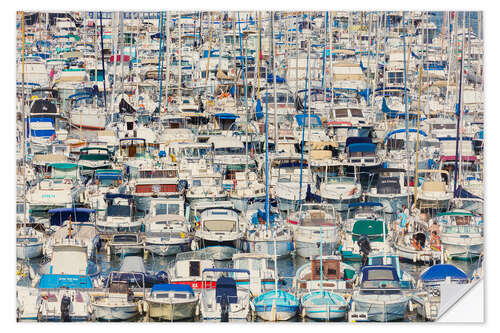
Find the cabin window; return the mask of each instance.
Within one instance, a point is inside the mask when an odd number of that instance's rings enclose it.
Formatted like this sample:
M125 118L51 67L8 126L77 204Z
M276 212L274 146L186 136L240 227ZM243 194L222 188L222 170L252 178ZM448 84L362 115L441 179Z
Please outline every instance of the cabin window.
M189 276L193 277L194 276L200 276L200 262L198 261L190 261L189 266Z
M131 210L130 206L112 205L107 208L107 216L116 217L130 217L131 215Z
M363 114L361 110L359 109L351 109L351 113L352 117L356 117L360 118L363 117Z
M335 110L335 117L338 118L347 118L348 116L348 110L346 109L339 109Z
M174 298L184 299L188 297L187 296L186 294L174 293Z

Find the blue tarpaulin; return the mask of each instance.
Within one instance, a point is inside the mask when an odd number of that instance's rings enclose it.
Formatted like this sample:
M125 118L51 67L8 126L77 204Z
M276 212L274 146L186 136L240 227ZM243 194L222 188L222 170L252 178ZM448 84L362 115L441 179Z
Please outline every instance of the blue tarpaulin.
M187 284L156 284L152 286L151 292L158 291L168 291L189 292L194 294L194 292L191 286Z
M218 114L214 114L214 117L221 119L229 119L236 120L234 119L239 118L239 116L229 113L216 113Z
M347 147L350 153L357 152L374 152L376 148L376 145L372 143L353 143L355 144L351 144Z
M438 264L427 268L420 276L421 281L444 281L448 276L453 280L466 280L467 276L462 270L453 265L449 264Z
M299 114L295 116L295 117L299 126L308 126L308 119L309 115L301 114ZM310 115L311 119L311 124L313 125L317 125L321 126L321 120L319 116L317 115ZM304 122L304 121L306 121L305 125ZM316 123L316 124L314 123L315 121Z

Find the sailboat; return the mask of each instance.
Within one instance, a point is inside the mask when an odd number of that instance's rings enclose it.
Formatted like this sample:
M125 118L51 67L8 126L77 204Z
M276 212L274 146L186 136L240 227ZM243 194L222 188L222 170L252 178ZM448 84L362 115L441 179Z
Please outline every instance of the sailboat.
M27 216L27 211L28 207L26 203L26 161L25 157L26 143L26 123L23 127L24 131L23 136L22 160L23 170L23 182L22 184L24 193L23 198L24 202L23 209L24 214L22 226L16 232L16 257L19 259L29 259L41 256L43 248L43 234L33 229L26 226ZM22 61L22 86L23 84L22 93L22 108L23 120L24 118L24 54L23 52ZM23 23L23 50L24 48L24 25Z
M277 263L276 234L274 234L274 246L275 284L274 290L266 292L254 299L252 303L254 309L258 317L267 321L275 321L288 320L295 316L298 310L299 302L295 295L283 290L278 290L278 285L277 278L278 274L277 269ZM265 157L265 165L266 199L266 225L269 226L269 217L270 213L269 200L269 184L268 180L269 176L268 169L268 115L267 104L266 102L265 146L266 150Z
M320 286L319 290L309 289L313 284L306 283L308 291L301 299L303 315L316 320L336 320L345 318L348 305L343 296L334 292L329 288L325 291L323 280L325 276L329 280L336 280L337 283L329 281L328 286L336 286L339 290L341 281L338 279L342 274L345 281L355 272L353 268L340 262L340 257L331 258L330 256L325 256L326 266L326 273L324 269L323 243L321 239L320 246L321 253L319 257L319 270L317 265L310 264L311 270L310 275L312 281L319 272L320 281ZM320 235L322 234L322 230L320 230ZM309 266L307 263L305 266ZM346 287L346 283L343 289Z

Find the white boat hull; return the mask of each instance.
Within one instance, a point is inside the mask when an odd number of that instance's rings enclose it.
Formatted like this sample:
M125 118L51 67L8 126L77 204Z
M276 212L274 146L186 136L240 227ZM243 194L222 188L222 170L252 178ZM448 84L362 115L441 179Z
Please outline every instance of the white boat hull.
M94 311L95 318L99 320L110 321L122 321L131 319L135 317L138 313L138 309L137 304L121 305L98 305L100 304L92 304Z
M149 310L149 315L152 319L159 320L175 321L179 320L190 319L194 317L196 313L196 307L199 300L195 300L183 303L162 303L148 300Z

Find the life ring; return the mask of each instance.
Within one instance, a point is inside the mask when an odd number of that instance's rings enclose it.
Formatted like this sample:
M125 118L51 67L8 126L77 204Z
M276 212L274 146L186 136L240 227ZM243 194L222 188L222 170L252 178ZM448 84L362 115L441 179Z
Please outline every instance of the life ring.
M145 109L144 105L143 104L139 104L139 108L141 108Z

